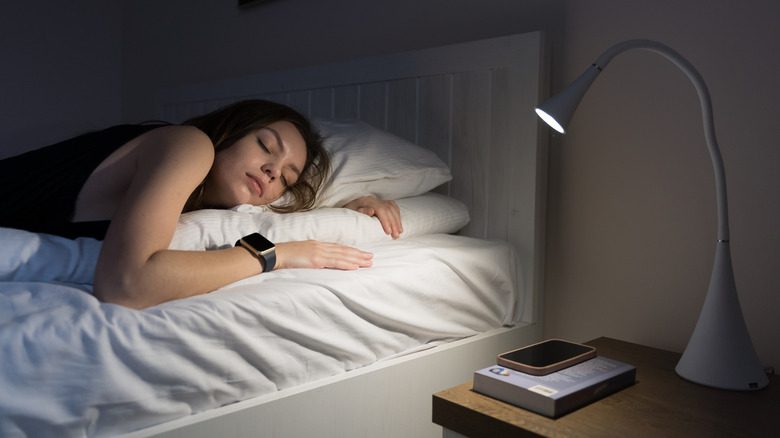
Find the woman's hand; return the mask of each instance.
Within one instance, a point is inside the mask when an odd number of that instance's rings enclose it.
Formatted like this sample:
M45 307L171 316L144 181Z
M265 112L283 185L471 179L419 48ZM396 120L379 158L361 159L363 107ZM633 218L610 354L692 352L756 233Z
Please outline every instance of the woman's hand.
M310 268L314 269L331 268L346 270L353 270L372 266L373 254L349 247L334 243L328 243L309 240L296 242L286 242L276 244L276 269L303 268Z
M391 235L393 239L397 239L403 231L400 214L400 210L396 203L391 200L385 201L372 196L365 196L354 200L343 207L371 216L378 218L386 234Z

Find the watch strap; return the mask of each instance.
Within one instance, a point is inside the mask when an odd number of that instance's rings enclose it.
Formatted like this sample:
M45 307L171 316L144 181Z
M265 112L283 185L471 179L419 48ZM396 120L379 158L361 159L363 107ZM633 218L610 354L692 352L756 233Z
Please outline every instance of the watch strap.
M275 248L261 254L257 254L264 259L265 263L263 272L267 272L271 271L275 268L276 262L276 257Z

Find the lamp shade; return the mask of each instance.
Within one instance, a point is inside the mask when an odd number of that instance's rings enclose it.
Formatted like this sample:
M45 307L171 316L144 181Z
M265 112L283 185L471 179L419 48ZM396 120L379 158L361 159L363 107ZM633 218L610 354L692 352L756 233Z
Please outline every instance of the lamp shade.
M718 216L718 231L714 266L704 304L696 326L687 346L676 368L678 375L690 381L715 388L733 390L755 390L765 388L769 382L752 344L739 303L731 260L727 205L725 171L715 135L711 101L706 84L698 72L684 57L665 45L649 40L630 40L611 47L598 58L593 65L567 88L536 108L537 114L558 132L564 133L573 114L589 87L598 75L617 54L636 48L648 50L662 55L679 67L689 77L697 91L701 106L705 140L710 153L715 175Z
M588 69L568 87L540 105L535 109L537 114L549 125L558 132L565 134L569 123L576 109L590 86L599 74L600 70L597 66L593 65Z

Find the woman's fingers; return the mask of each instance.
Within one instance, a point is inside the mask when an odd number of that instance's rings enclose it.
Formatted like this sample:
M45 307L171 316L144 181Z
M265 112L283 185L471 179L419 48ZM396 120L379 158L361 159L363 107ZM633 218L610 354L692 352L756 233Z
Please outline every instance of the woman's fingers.
M394 239L398 238L403 231L400 213L400 209L394 201L379 201L383 203L382 208L374 208L374 215L379 219L385 233L391 235Z
M400 209L394 200L381 200L373 196L365 196L352 201L344 207L349 208L369 216L378 217L385 233L392 236L394 239L398 238L403 231Z
M307 241L281 243L276 245L277 263L277 269L302 268L309 268L316 269L329 268L347 270L352 270L372 266L373 254L350 247L338 244L309 240Z

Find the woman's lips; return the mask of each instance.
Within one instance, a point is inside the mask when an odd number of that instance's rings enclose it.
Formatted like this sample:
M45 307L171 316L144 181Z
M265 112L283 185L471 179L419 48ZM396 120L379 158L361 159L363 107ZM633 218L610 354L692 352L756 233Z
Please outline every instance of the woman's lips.
M251 185L258 197L262 196L263 190L263 184L261 180L253 175L249 174L247 174L248 177Z

